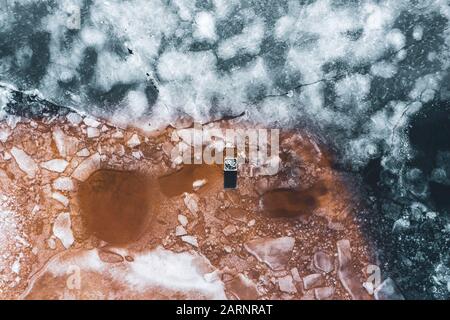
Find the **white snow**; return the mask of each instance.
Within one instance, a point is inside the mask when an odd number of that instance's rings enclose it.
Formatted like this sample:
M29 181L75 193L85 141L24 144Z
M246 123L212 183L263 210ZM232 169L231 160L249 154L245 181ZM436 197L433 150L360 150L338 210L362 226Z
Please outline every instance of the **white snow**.
M48 161L47 161L40 164L42 168L44 168L50 171L61 173L64 172L69 163L66 160L62 159L53 159Z
M76 265L80 267L81 272L94 272L108 281L112 281L112 285L123 288L125 296L128 292L135 294L154 291L167 293L169 298L175 298L181 293L193 299L200 297L208 299L226 299L224 285L218 277L211 276L215 270L205 257L195 252L188 252L176 253L159 247L152 250L133 255L134 261L125 263L117 264L113 267L108 263L103 262L99 257L97 249L80 251L72 255L69 259L54 260L45 268L54 276L63 276L65 282L69 265Z
M261 43L264 35L264 25L260 20L255 20L255 22L245 27L241 34L236 35L221 42L218 49L218 54L221 58L225 59L229 59L238 54L239 53L257 54L259 52Z
M4 143L6 142L11 133L11 130L7 127L2 127L4 128L0 128L0 141Z
M215 20L212 14L208 12L202 11L197 14L195 18L195 24L196 28L194 32L194 37L195 37L201 40L215 40L216 36L215 27Z
M212 299L226 299L222 282L216 279L209 281L205 280L205 273L201 271L201 266L205 271L205 266L209 265L206 259L198 254L185 252L181 253L174 253L160 248L151 252L135 257L135 261L131 264L130 273L123 275L125 280L132 286L142 290L147 286L154 285L181 291L198 291L208 296Z
M418 41L422 40L423 34L424 31L422 26L418 25L414 27L413 32L413 38L417 41Z
M376 63L371 66L371 74L384 78L392 78L397 72L397 68L395 64L384 62L386 61L382 61L377 63Z
M81 34L81 38L85 45L88 46L94 46L98 48L102 47L106 39L105 34L100 30L96 28L88 27L86 27L82 29Z
M36 163L27 153L20 149L16 147L13 147L10 152L16 161L20 169L26 173L30 178L34 178L38 169L38 167Z
M2 269L7 258L7 254L11 253L10 247L15 241L15 237L19 234L18 225L18 220L14 212L4 207L1 200L0 205L0 269Z
M128 92L127 97L127 105L128 109L131 114L136 117L140 116L146 111L148 107L148 103L147 98L144 92L136 90L132 90Z

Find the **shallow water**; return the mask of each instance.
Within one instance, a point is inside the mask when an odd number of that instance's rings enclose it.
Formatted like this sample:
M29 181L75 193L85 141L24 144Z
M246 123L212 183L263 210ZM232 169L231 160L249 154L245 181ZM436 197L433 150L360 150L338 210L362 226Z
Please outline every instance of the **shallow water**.
M80 184L78 192L78 198L82 215L87 227L88 231L100 239L112 244L124 244L138 239L146 227L155 209L154 196L152 193L151 180L147 177L135 172L108 170L101 170L95 171L87 180Z

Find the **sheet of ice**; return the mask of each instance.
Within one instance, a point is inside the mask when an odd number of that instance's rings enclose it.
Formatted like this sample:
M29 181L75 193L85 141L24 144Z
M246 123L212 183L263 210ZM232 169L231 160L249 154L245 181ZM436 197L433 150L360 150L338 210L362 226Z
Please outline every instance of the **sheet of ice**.
M74 185L72 179L68 177L59 177L53 181L53 188L57 190L64 191L71 191L74 189Z
M13 147L10 151L20 169L26 173L30 178L34 178L38 169L38 167L35 161L24 151L23 150L16 147Z
M61 173L64 172L69 163L66 160L62 159L53 159L48 161L47 161L40 164L41 166L42 167L50 171Z
M61 128L56 127L53 131L52 133L53 139L58 150L60 155L63 157L65 157L73 155L77 150L78 140L74 137L68 136L70 135L65 134Z
M73 233L72 234L71 224L70 213L68 212L63 212L58 215L53 224L53 233L61 242L66 249L67 249L73 244L74 240Z
M83 181L87 179L93 172L99 169L100 169L101 161L101 157L99 153L95 153L81 162L72 174L72 177L78 180Z

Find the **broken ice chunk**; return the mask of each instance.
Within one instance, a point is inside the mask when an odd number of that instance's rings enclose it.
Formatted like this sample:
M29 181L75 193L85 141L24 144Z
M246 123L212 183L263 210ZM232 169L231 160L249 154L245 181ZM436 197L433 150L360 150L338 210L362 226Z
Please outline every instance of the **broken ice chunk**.
M131 138L127 141L127 145L131 148L133 148L140 145L141 143L141 142L137 134L133 134Z
M374 292L374 296L376 300L404 300L404 298L402 294L395 283L391 278L387 278L376 288Z
M321 251L317 251L314 255L313 261L316 268L327 273L333 271L334 267L333 259L328 255Z
M291 273L292 277L295 282L301 282L302 280L301 278L297 267L295 267L291 269Z
M80 151L78 151L76 155L80 157L86 157L90 155L90 153L88 149L86 148L81 149Z
M71 224L70 213L68 212L64 212L59 214L57 218L55 220L53 226L53 233L61 242L66 249L67 249L73 244L74 240L73 234L71 228Z
M62 159L55 159L51 160L41 163L41 167L42 167L50 171L61 173L64 172L64 171L69 163L66 160Z
M88 138L92 138L99 137L100 136L100 132L97 128L89 127L87 129L87 136Z
M11 159L11 154L10 153L5 151L4 154L3 159L7 161Z
M75 153L77 149L78 140L74 137L69 136L64 133L60 128L55 128L52 133L52 135L59 153L62 157L70 156L71 155Z
M201 187L205 185L207 181L205 180L207 179L200 179L202 180L197 180L193 182L193 189L196 190L200 189Z
M185 227L188 223L188 220L186 216L179 214L178 216L178 220L181 225Z
M96 120L92 118L87 117L82 121L89 127L97 128L100 124L101 123Z
M293 279L291 275L288 275L284 277L278 279L279 290L287 293L291 293L293 294L297 293L297 290L294 284Z
M83 161L75 170L71 176L78 180L82 181L86 180L91 174L92 173L100 168L101 157L99 153L96 153L91 156Z
M311 274L309 275L304 277L303 280L304 289L307 290L311 289L312 288L320 286L323 284L324 280L323 276L321 274L315 273L317 274Z
M175 231L175 235L178 236L183 236L187 234L187 233L184 227L182 226L177 226Z
M322 287L320 288L316 288L314 291L315 296L317 300L329 300L333 297L335 289L332 287Z
M57 190L64 191L71 191L74 189L74 185L71 178L67 177L58 177L60 178L55 179L53 183L53 188Z
M11 153L18 165L21 170L27 174L30 178L34 178L37 170L38 170L38 167L34 160L26 153L22 150L18 148L14 147L11 149Z
M69 113L66 117L69 122L73 125L78 125L82 120L81 116L77 113L73 112L71 113Z
M184 235L186 236L182 236L181 239L185 242L195 247L198 247L198 242L196 237L188 235Z
M122 139L124 136L122 132L118 130L116 130L116 131L112 133L111 137L115 139Z
M186 206L192 214L196 216L198 211L198 206L196 198L194 195L187 193L185 193L184 198L184 202Z
M223 232L225 236L229 236L233 234L237 231L237 227L234 225L229 225L225 227L222 231Z
M140 159L144 156L143 155L141 151L133 151L132 154L133 157L139 160Z
M53 194L52 192L52 198L58 201L64 205L65 206L67 206L69 203L69 201L67 197L62 194L58 192L54 192Z
M6 142L11 133L11 130L10 129L5 127L6 128L0 128L0 141L4 143Z
M291 237L283 237L279 238L262 238L254 240L248 242L244 245L247 251L251 254L255 256L258 260L267 264L271 269L276 270L281 270L285 268L289 260L290 260L292 251L295 243L295 239Z
M338 257L339 266L338 269L338 277L346 291L351 295L353 299L358 300L369 299L370 297L364 289L360 280L355 273L352 266L351 260L352 260L351 256L350 241L346 239L337 241Z

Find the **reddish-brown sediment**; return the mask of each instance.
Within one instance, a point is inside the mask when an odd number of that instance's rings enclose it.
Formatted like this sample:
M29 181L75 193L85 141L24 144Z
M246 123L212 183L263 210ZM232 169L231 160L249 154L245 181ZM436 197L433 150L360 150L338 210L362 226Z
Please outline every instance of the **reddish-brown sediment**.
M173 172L162 176L158 178L160 188L162 193L169 198L183 194L185 192L190 193L194 191L193 183L196 181L205 180L208 182L201 191L209 189L212 184L221 183L222 175L222 170L218 165L196 164L188 164Z
M91 174L86 181L81 182L78 188L77 195L81 214L87 229L94 236L111 244L124 244L137 240L142 235L155 212L158 210L159 195L155 191L154 182L150 177L134 172L105 169L101 169Z
M14 129L1 122L0 127L10 132L5 142L0 142L0 188L7 198L1 205L13 213L24 244L12 236L2 248L9 256L3 263L0 298L116 298L210 298L220 296L217 291L205 292L195 288L188 289L173 288L168 284L177 271L162 273L157 285L150 281L144 289L137 290L128 278L148 262L149 273L156 272L154 262L184 261L191 266L188 257L171 255L197 252L200 256L198 274L203 277L206 269L217 270L227 298L313 299L318 298L351 299L356 294L350 290L360 290L364 276L362 270L370 261L369 249L351 216L356 204L338 174L331 168L329 157L313 136L301 131L284 132L281 137L281 171L275 176L253 176L251 167L244 165L239 171L239 189L223 190L222 167L215 165L173 165L169 152L180 140L174 128L169 127L157 135L147 137L131 128L119 129L100 120L94 135L87 137L88 125L82 123L74 125L63 119L49 121L22 120ZM28 174L11 153L14 147L24 151L35 165ZM42 163L55 159L67 161L67 166L59 172L46 169ZM68 286L74 264L80 268L81 288ZM233 121L224 121L213 124L218 127L242 128L250 125ZM337 242L348 239L352 250L338 256ZM258 252L279 247L268 257L259 256ZM329 262L325 271L313 262L325 260ZM193 182L204 180L200 187L194 188ZM345 267L339 264L340 257L345 257ZM357 298L368 298L362 292L358 291ZM319 251L321 260L314 259ZM21 267L13 266L17 259ZM215 291L218 284L213 281Z
M279 217L290 217L305 216L311 214L316 209L320 208L320 199L327 195L327 189L322 183L318 183L308 188L303 190L283 188L271 190L263 194L261 198L264 211L272 217L276 218Z

